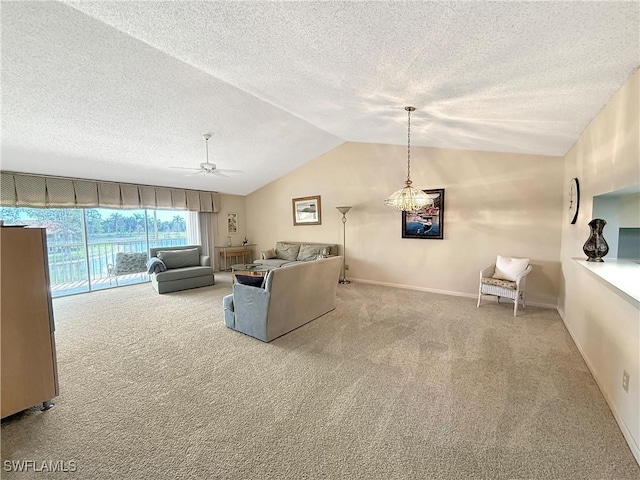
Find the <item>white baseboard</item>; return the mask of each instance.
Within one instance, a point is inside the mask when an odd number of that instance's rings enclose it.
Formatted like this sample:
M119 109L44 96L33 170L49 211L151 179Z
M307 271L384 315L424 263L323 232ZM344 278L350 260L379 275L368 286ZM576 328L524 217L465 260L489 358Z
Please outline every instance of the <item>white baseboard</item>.
M473 294L458 292L437 289L401 284L392 283L361 279L349 278L351 281L360 283L371 284L396 288L427 292L446 295L477 299L477 293ZM527 305L535 306L545 308L556 309L557 311L558 306L554 304L550 304L537 302L532 302L527 299L526 304Z
M564 318L564 312L558 307L558 312L562 320L574 343L578 349L589 370L605 399L631 451L635 458L636 462L640 465L640 448L636 442L621 416L617 410L610 396L604 388L595 373L594 369L590 363L581 346L576 340L576 338Z

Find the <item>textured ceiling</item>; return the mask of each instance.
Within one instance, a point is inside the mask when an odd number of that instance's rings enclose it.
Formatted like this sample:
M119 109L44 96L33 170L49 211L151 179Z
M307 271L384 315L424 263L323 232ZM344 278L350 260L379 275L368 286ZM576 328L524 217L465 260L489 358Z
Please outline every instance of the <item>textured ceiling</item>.
M405 144L407 118L402 106L412 104L418 109L412 117L412 146L562 155L640 63L640 2L199 2L2 2L2 170L7 170L211 190L245 195L347 141ZM170 166L196 166L205 159L203 133L211 132L210 159L220 168L244 170L228 179L205 175L188 176Z

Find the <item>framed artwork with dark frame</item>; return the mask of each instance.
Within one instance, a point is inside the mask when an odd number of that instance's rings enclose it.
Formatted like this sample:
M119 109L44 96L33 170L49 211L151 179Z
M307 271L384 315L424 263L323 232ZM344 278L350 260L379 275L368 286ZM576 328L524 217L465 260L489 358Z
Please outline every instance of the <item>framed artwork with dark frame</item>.
M402 238L431 239L443 239L444 221L444 209L445 205L444 200L445 189L432 189L430 190L422 190L433 200L433 204L416 211L406 212L402 211Z
M318 194L317 196L312 196L296 198L292 199L293 221L294 226L305 225L321 225L321 198Z

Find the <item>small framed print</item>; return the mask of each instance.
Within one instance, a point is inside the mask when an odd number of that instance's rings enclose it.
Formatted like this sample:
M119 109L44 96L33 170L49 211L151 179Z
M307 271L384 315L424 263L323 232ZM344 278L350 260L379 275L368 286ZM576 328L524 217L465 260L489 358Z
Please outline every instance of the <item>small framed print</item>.
M312 196L296 198L292 199L293 221L294 226L305 225L321 225L321 198L318 194L317 196Z
M227 216L227 233L231 235L239 233L238 232L238 214L236 213L228 213Z

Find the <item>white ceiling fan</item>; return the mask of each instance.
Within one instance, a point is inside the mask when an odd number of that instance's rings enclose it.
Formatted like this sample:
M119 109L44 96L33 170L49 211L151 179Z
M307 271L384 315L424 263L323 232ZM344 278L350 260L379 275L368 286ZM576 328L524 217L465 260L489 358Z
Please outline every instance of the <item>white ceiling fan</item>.
M208 142L211 137L211 134L204 134L203 137L206 143L206 162L199 163L199 168L183 167L169 167L175 169L192 170L196 172L188 175L209 174L216 175L222 177L230 177L225 173L244 173L240 170L224 169L218 169L215 163L209 163L208 152Z

